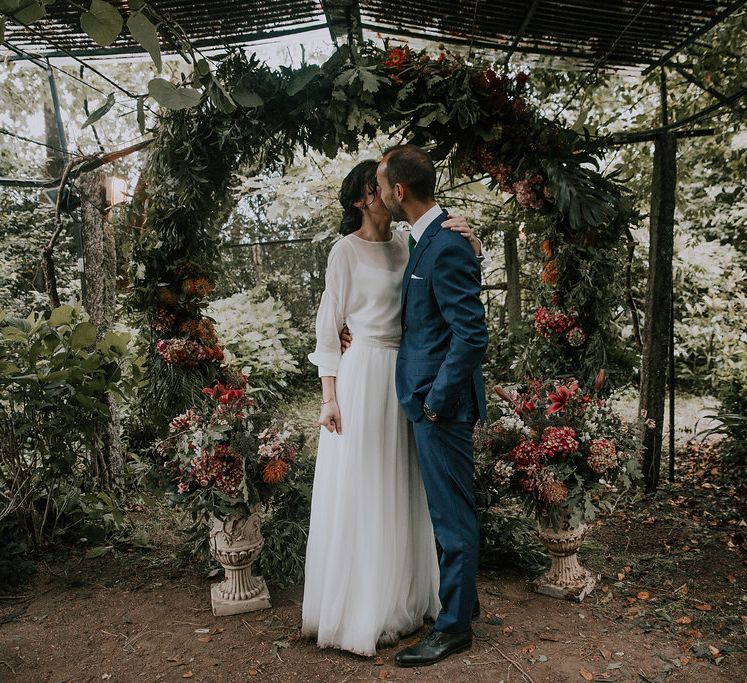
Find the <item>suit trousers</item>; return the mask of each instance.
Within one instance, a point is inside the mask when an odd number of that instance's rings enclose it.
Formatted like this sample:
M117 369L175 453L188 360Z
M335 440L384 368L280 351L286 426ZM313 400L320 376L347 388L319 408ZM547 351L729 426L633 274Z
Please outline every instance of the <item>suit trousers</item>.
M461 633L470 630L472 612L477 599L476 580L479 551L479 522L474 499L474 473L472 441L474 422L439 421L434 423L426 419L413 424L420 466L435 535L439 548L440 583L439 594L442 610L435 624L435 630L450 633Z

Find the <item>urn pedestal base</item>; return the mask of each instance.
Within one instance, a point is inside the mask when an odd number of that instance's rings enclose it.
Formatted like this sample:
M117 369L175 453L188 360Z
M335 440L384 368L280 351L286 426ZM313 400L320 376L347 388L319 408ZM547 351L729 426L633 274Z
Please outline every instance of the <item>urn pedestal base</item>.
M261 582L260 592L255 596L248 599L230 599L223 596L220 587L220 583L212 583L211 590L212 612L214 616L225 616L239 614L269 608L271 607L270 595L265 582L261 577L253 577L255 581Z
M223 616L244 613L271 607L270 596L265 580L261 577L252 575L251 567L262 549L263 541L260 526L261 518L259 506L254 506L247 517L233 515L222 518L213 517L211 521L210 544L212 554L225 570L225 579L211 586L212 613L216 616Z
M584 568L580 568L581 572L575 577L572 585L565 584L561 585L547 579L547 574L540 576L531 583L532 588L535 592L555 598L581 602L588 596L597 584L600 579L600 575L592 572Z
M546 572L531 583L531 587L537 592L551 597L581 602L594 588L600 580L600 575L581 566L578 561L577 552L583 541L588 527L584 524L574 528L569 527L567 519L563 519L559 529L553 529L540 524L537 528L537 535L551 556L551 566Z

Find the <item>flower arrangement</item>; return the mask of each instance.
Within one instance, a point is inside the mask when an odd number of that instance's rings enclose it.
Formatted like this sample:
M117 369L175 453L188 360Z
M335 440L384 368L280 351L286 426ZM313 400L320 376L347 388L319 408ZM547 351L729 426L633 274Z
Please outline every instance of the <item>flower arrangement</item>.
M299 452L301 436L294 434L288 426L270 425L258 430L264 416L256 410L254 400L247 395L246 378L242 376L241 386L237 387L216 382L214 386L203 389L204 401L174 418L169 425L169 435L156 446L172 476L177 488L172 500L177 504L190 509L194 517L211 514L222 515L247 513L251 506L269 501L278 485L284 481Z
M563 515L573 527L594 519L599 509L606 505L605 494L627 489L639 475L637 430L612 409L609 403L596 395L604 382L604 371L600 371L592 392L584 391L575 379L543 381L533 379L511 393L498 386L496 393L502 400L496 406L499 418L487 426L477 428L475 435L475 448L478 467L489 474L495 491L508 490L519 495L539 520L555 525Z

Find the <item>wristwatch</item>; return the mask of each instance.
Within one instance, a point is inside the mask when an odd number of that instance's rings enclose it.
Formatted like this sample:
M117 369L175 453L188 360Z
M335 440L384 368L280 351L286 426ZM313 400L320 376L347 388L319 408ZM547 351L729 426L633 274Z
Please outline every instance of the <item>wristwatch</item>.
M432 422L437 422L439 417L437 413L433 410L426 404L423 405L423 410L426 417L428 419Z

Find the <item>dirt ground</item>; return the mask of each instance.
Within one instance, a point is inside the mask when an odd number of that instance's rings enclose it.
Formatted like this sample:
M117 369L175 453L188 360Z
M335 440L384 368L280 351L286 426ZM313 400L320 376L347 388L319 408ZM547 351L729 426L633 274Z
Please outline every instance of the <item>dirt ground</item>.
M121 681L366 681L533 682L598 681L631 682L747 682L747 526L743 493L727 481L711 448L692 445L683 453L678 484L664 484L658 494L625 507L593 528L582 552L583 563L602 574L601 585L581 605L536 595L527 588L528 575L500 568L480 573L479 590L483 613L475 624L473 649L429 668L398 669L392 661L397 648L385 649L374 659L319 648L299 637L301 587L273 591L273 609L218 619L210 614L209 579L169 561L169 549L114 551L92 560L72 554L63 560L42 563L34 580L17 594L0 596L0 681L24 682Z

